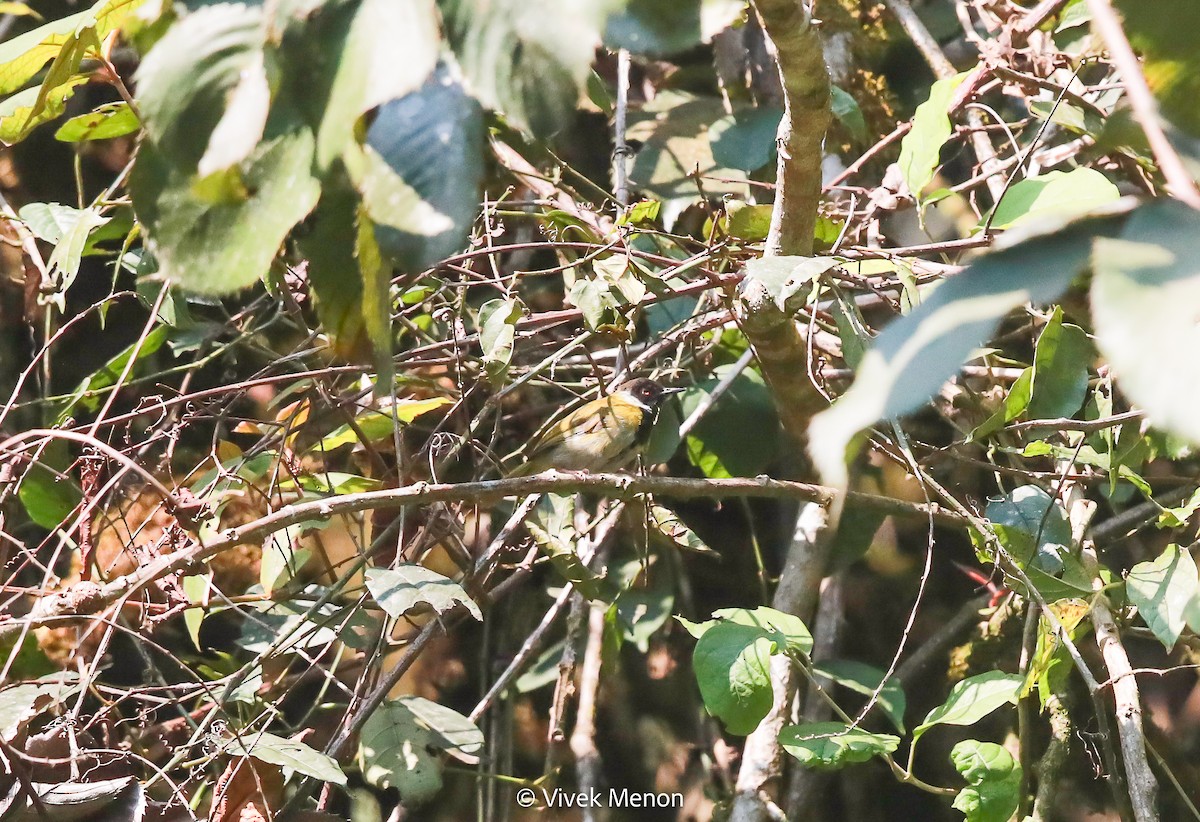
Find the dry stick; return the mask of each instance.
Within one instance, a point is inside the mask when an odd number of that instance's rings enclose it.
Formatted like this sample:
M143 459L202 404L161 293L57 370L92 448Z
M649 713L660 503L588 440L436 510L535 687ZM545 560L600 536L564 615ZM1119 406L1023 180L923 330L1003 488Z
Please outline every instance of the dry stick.
M1118 734L1124 763L1125 786L1136 822L1157 822L1156 800L1158 787L1147 758L1145 739L1141 721L1142 713L1136 680L1110 610L1094 544L1086 538L1087 529L1096 509L1096 504L1085 497L1085 491L1078 483L1067 481L1060 484L1061 495L1071 526L1073 544L1079 546L1081 559L1091 577L1095 595L1092 599L1090 613L1098 647L1106 666L1113 691ZM1101 685L1088 682L1089 689L1097 706L1098 716L1107 709L1099 699Z
M1137 57L1124 32L1121 21L1109 0L1086 0L1092 15L1092 25L1104 41L1123 80L1133 113L1146 136L1157 163L1166 180L1168 189L1172 195L1194 208L1200 208L1200 194L1192 177L1167 137L1159 120L1157 105L1140 67Z
M575 760L579 791L589 795L601 789L603 780L600 753L595 741L597 700L599 691L603 651L603 638L607 605L599 600L586 606L588 615L587 626L587 640L580 674L579 693L575 725L569 740L569 745ZM596 822L595 810L589 804L584 809L583 822Z

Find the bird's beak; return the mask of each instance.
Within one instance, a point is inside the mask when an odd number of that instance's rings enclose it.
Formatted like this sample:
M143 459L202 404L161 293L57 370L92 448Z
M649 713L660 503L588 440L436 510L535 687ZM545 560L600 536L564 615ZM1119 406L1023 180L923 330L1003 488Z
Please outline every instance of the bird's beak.
M680 393L687 389L680 387L669 387L662 389L662 393L668 396Z

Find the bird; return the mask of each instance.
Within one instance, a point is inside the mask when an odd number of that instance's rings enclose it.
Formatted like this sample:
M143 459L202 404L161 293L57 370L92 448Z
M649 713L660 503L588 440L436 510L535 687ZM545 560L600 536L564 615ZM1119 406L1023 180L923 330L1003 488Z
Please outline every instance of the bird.
M617 470L629 464L647 441L659 411L667 398L684 389L665 387L648 378L636 378L622 383L611 393L588 402L547 429L528 448L526 461L508 475L515 477L532 475L552 468L563 471L591 471L600 472Z

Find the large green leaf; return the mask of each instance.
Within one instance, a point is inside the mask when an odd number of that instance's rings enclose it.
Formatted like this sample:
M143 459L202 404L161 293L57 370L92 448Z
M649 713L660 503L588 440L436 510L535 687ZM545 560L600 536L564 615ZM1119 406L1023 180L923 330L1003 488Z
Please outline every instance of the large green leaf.
M1143 59L1142 69L1166 116L1194 137L1200 137L1200 114L1196 102L1200 94L1200 56L1195 47L1194 33L1200 29L1200 5L1190 0L1158 0L1148 3L1137 0L1115 0L1122 14L1125 31Z
M55 139L66 142L75 142L110 139L134 132L140 127L140 122L126 101L102 105L90 113L70 118L55 132Z
M446 613L461 603L476 620L482 620L483 616L478 606L459 584L431 570L417 564L402 564L392 568L368 568L366 572L366 585L379 606L393 618L400 618L419 605L427 605L440 614Z
M1056 307L1050 320L1043 330L1037 343L1028 412L1032 418L1072 417L1083 404L1087 391L1089 364L1093 351L1086 333L1080 327L1063 322L1062 309Z
M367 157L375 160L363 190L367 210L377 225L376 234L381 251L404 271L417 272L466 246L469 230L479 208L479 190L483 177L483 128L481 108L445 67L441 67L424 86L381 107L367 132ZM399 192L410 192L409 196L399 196Z
M305 115L317 135L317 165L324 172L342 156L363 114L420 88L435 67L440 46L434 0L336 0L315 4L307 0L284 0L275 8L275 26L280 32L280 56L285 68L284 84L288 96Z
M892 678L880 689L880 683L883 682L885 672L873 666L853 660L827 660L814 666L814 673L824 676L853 691L869 697L879 690L876 703L900 732L905 733L904 716L906 705L906 696L899 680Z
M812 638L806 626L797 617L764 607L755 609L722 609L713 613L714 619L698 624L679 620L698 640L693 657L693 665L706 709L723 721L730 733L749 734L771 708L772 695L769 665L772 654L812 652Z
M664 200L692 201L699 197L696 174L700 175L700 182L708 195L745 194L747 174L739 168L721 165L714 157L709 129L727 115L722 99L714 96L697 96L670 90L661 93L639 110L630 113L626 139L641 144L629 172L630 181Z
M77 484L68 477L59 477L57 473L40 464L34 464L24 476L19 487L18 496L31 520L44 529L51 530L63 527L67 519L79 504L83 495Z
M777 456L778 420L770 392L762 378L756 371L746 369L736 376L730 386L695 427L687 438L687 451L690 460L709 477L755 476L763 472ZM681 402L685 419L707 397L735 366L731 364L717 367L711 377L686 392Z
M973 349L988 338L1007 312L1025 302L1041 303L1054 299L1090 262L1093 238L1120 226L1119 217L1100 217L1077 221L1054 233L1016 240L974 262L968 269L939 286L910 313L889 324L863 356L854 384L830 409L816 416L809 429L810 451L825 480L840 486L845 483L847 449L858 432L882 417L896 417L918 408L952 376Z
M440 0L449 39L470 86L484 105L502 112L512 124L536 136L545 137L557 132L572 116L600 40L600 33L606 18L607 4L590 0Z
M237 4L224 4L198 10L174 24L144 58L136 74L138 103L148 137L161 161L188 174L194 173L212 142L214 131L221 122L245 73L250 77L262 70L264 28L260 10ZM264 104L259 100L257 115L248 123L235 123L223 130L228 138L233 128L256 130L260 137L267 117ZM243 118L251 113L242 110Z
M143 143L130 182L136 213L148 231L147 242L158 261L162 273L189 290L213 294L229 293L259 281L267 272L288 232L315 207L321 188L312 176L313 138L309 131L293 130L262 141L234 176L239 190L213 198L195 189L189 174L170 166L152 142Z
M1126 582L1127 595L1147 625L1168 650L1172 649L1187 624L1197 625L1200 614L1200 603L1196 600L1200 592L1196 565L1189 551L1171 543L1156 559L1139 563L1130 570Z
M404 803L410 806L422 803L433 797L442 786L441 767L436 751L445 751L461 759L474 760L474 755L483 745L483 736L470 721L449 709L418 697L405 697L386 701L367 719L360 735L358 757L364 780L380 788L397 788Z
M623 48L640 55L663 56L685 51L703 42L710 42L714 35L737 21L746 11L746 0L672 0L668 4L657 0L624 0L608 4L618 7L608 19L604 34L604 45L613 51Z
M1200 361L1194 353L1200 349L1200 326L1196 321L1196 306L1200 304L1200 213L1171 199L1147 203L1134 212L1119 237L1097 240L1091 302L1098 348L1108 359L1122 391L1134 403L1144 409L1155 425L1195 443L1200 442Z
M748 108L740 108L713 123L708 132L713 160L716 164L750 173L770 163L776 155L776 140L778 127L783 114L782 108L771 106Z

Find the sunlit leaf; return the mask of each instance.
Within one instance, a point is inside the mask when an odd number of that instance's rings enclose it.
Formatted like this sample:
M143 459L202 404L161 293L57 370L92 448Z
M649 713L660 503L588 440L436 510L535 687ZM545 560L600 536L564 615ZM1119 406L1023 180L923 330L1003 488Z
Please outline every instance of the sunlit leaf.
M948 78L937 80L931 88L929 98L917 108L912 123L912 128L902 140L898 167L909 190L919 199L927 185L932 181L934 170L938 165L941 148L951 135L952 129L949 114L950 103L957 88L968 75L964 72Z
M1200 626L1200 604L1197 600L1200 590L1196 565L1189 551L1171 543L1156 559L1139 563L1130 570L1126 582L1127 595L1147 625L1168 650L1172 649L1186 625Z
M973 724L1005 704L1015 704L1023 684L1023 677L1018 674L1006 674L999 671L988 672L967 678L955 684L945 702L940 706L930 711L921 725L914 730L914 738L920 737L923 733L939 724L945 724L965 726Z

